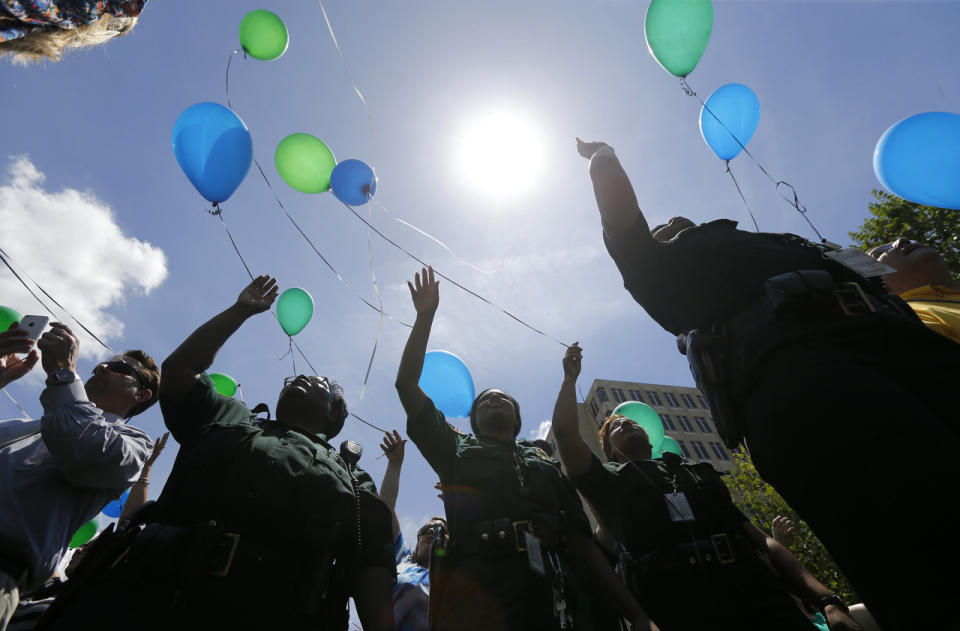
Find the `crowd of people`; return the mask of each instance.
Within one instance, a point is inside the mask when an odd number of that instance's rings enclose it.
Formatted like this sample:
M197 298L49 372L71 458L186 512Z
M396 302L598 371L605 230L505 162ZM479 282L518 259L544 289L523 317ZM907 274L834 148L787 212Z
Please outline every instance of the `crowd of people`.
M395 510L406 440L395 430L382 440L388 464L379 490L359 464L361 446L349 441L333 446L349 413L341 387L320 375L289 376L278 395L275 420L260 418L242 402L219 394L207 373L218 351L248 319L267 311L278 295L276 279L261 275L243 289L235 303L193 331L160 366L143 351L129 351L98 364L85 384L76 373L79 342L68 326L56 323L35 342L15 325L0 335L0 388L40 366L47 375L42 419L0 421L0 628L33 629L346 629L350 598L365 630L810 629L960 629L951 598L958 584L950 538L923 534L924 522L954 524L958 505L950 499L960 448L952 384L960 383L960 289L934 251L901 239L861 255L885 273L863 273L870 266L831 256L831 248L789 235L744 232L724 218L698 226L681 216L651 229L612 147L578 141L578 151L588 159L605 241L632 297L665 329L676 336L727 446L746 445L758 469L822 539L876 620L853 613L788 550L789 523L752 524L736 506L721 477L708 463L691 463L669 452L654 460L649 437L634 420L611 415L599 430L603 454L592 453L578 425L576 387L583 356L578 342L567 348L552 422L558 457L520 438L520 404L504 390L492 387L478 394L469 413L470 434L452 427L418 384L441 291L432 269L422 268L409 283L416 318L399 363L395 387L407 418L406 434L436 473L445 514L425 522L414 541L404 542ZM180 452L157 501L146 501L149 471L167 436L156 443L128 421L157 402ZM72 534L130 486L131 498L118 524L88 544L64 583L50 584ZM905 425L924 438L926 452L903 457ZM20 598L43 608L17 608Z

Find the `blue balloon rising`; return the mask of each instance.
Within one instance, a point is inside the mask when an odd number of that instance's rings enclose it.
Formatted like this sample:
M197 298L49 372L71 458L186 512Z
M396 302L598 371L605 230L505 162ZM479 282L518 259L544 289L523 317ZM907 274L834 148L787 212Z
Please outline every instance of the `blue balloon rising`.
M174 126L172 135L173 151L183 172L202 196L212 203L220 203L229 198L244 179L252 163L253 153L252 139L246 125L235 113L219 104L210 102L201 102L190 107L179 116Z
M475 397L475 390L472 376L466 364L457 356L447 351L430 351L425 355L423 368L419 382L420 388L431 398L438 409L448 417L467 417Z
M130 494L130 489L125 490L119 498L108 503L102 511L106 516L114 518L119 518Z
M700 112L700 127L703 138L712 151L722 160L728 160L737 156L747 144L756 130L760 115L760 105L756 94L746 85L731 83L718 88L709 96Z
M377 179L372 169L362 161L354 159L346 159L337 164L330 175L330 188L336 198L347 205L355 206L364 204L375 195L377 187Z
M909 201L924 205L952 209L960 209L960 115L946 112L928 112L915 115L902 120L892 126L882 135L875 148L873 163L875 173L881 184L896 195Z

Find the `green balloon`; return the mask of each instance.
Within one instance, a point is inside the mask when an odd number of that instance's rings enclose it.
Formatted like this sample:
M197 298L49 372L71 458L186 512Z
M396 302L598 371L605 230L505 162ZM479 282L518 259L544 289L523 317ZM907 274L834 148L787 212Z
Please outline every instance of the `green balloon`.
M711 0L653 0L648 9L645 21L645 34L648 47L652 55L663 68L675 76L684 77L693 71L704 52L711 34L713 23L713 6Z
M277 302L277 317L284 331L290 336L296 335L305 327L312 317L314 308L314 304L311 294L302 288L291 288L284 291L280 296Z
M641 402L633 401L627 401L618 405L611 414L625 416L637 422L647 433L653 455L659 452L665 435L662 421L658 413L651 407Z
M97 533L99 529L98 519L94 518L93 519L81 526L71 539L69 543L69 548L78 548L92 539Z
M296 133L286 137L278 144L275 154L275 161L277 170L286 183L296 190L306 193L321 193L329 190L331 173L336 165L336 160L332 152L323 141L309 134L303 133Z
M14 322L19 323L22 317L17 311L11 308L3 306L0 306L0 332L7 331Z
M287 30L282 20L275 14L266 10L253 10L246 14L239 27L239 40L245 52L252 57L261 60L272 60L281 56L287 48L289 39Z
M229 375L222 373L209 373L209 377L213 383L217 391L222 395L228 397L233 397L237 390L237 382Z
M683 453L679 444L676 440L669 436L665 436L661 445L661 453L671 453L683 457Z

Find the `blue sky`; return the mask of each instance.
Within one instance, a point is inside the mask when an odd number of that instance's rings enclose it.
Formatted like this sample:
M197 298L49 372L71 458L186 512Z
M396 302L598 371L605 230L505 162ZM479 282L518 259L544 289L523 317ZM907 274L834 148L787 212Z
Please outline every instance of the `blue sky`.
M575 153L574 136L605 140L616 147L648 219L655 222L681 213L701 222L722 216L744 221L745 209L720 162L699 137L699 105L649 56L642 33L646 3L620 1L328 2L327 8L351 75L367 98L372 124L350 86L315 1L151 1L134 32L103 47L70 55L62 62L21 68L0 60L0 108L5 124L0 139L0 247L116 348L142 347L161 360L200 323L230 304L248 280L220 225L179 170L170 147L170 131L179 113L197 101L224 101L224 69L244 13L261 7L278 13L290 30L290 48L272 63L235 58L231 76L231 102L252 131L256 154L290 212L352 286L373 301L366 229L328 194L305 196L284 185L271 160L276 143L292 132L309 132L323 139L339 159L358 158L374 165L380 177L378 202L446 242L460 257L499 271L481 275L377 208L361 207L383 231L437 268L552 335L585 346L583 389L594 377L690 385L691 379L670 335L660 330L628 296L603 246L585 162ZM703 58L688 80L703 98L727 82L745 83L759 95L762 118L748 148L772 174L793 183L823 235L842 244L867 215L874 144L886 128L906 116L930 110L958 111L960 51L956 39L960 2L739 2L716 0L714 31ZM387 320L365 397L358 396L378 325L378 317L340 284L283 217L255 169L224 207L224 216L253 271L277 275L282 287L304 286L317 302L313 321L296 339L318 369L343 383L352 410L382 427L403 429L404 416L392 385L407 330ZM458 353L472 369L477 389L500 386L520 401L526 435L549 417L561 375L562 346L539 336L444 282L430 347ZM518 167L527 192L514 195L476 167L468 178L460 164L463 138L486 111L505 109L523 115L539 142L541 164ZM240 380L248 403L273 403L290 368L285 337L272 317L252 319L223 349L214 367ZM814 235L744 155L731 163L763 230ZM423 518L443 510L432 488L436 478L412 445L408 447L398 511L409 535ZM405 284L419 266L373 236L373 261L387 311L411 322L414 315ZM340 438L355 438L367 448L362 463L378 481L384 469L376 431L350 421ZM0 275L0 302L27 314L42 312L5 272ZM36 417L40 375L8 389ZM172 441L153 472L155 494L172 466L176 448ZM134 421L155 436L163 431L158 408ZM86 343L81 372L88 372L97 349ZM0 418L17 416L17 409L0 398ZM525 148L502 142L504 161Z

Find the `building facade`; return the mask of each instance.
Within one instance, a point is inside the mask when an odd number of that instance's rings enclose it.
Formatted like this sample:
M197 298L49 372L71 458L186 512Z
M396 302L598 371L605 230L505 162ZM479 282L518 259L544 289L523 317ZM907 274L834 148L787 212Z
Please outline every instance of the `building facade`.
M581 435L601 461L606 461L599 442L598 432L604 421L620 403L627 401L640 401L650 406L660 415L666 434L678 442L686 459L693 462L706 461L721 473L733 469L733 458L716 432L711 413L704 396L694 387L664 385L608 380L594 380L583 403L578 403L578 417ZM545 439L555 448L552 430Z

